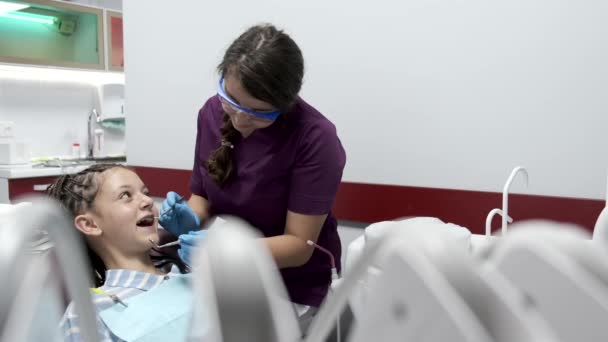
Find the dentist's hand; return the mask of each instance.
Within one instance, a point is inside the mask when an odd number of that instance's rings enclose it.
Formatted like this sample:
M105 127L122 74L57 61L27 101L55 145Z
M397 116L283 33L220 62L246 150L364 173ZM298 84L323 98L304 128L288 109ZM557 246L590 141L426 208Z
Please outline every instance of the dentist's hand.
M207 235L207 230L199 230L197 231L192 231L187 234L180 235L178 239L179 241L180 247L178 250L178 254L183 262L191 266L192 264L192 258L195 251L205 239Z
M183 197L174 192L168 192L165 200L163 201L159 215L159 222L162 226L164 228L175 236L179 236L183 234L186 234L191 231L200 229L201 221L197 214L192 210L186 201L184 201Z

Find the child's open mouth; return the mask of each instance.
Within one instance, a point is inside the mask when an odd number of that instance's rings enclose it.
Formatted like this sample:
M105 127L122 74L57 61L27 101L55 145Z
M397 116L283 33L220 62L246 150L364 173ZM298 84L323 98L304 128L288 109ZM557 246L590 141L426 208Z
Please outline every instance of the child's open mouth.
M151 215L147 215L137 221L136 224L139 227L149 229L155 229L154 225L155 221L155 219L154 215L150 214Z

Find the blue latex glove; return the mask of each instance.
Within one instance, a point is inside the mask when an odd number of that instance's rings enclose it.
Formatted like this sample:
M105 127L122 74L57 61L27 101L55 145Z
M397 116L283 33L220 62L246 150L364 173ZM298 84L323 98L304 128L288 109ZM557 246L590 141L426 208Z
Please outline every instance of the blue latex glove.
M178 239L179 241L180 247L178 250L178 254L182 261L189 265L192 265L191 261L195 250L199 245L203 242L207 235L207 230L200 230L196 231L192 231L186 234L180 235Z
M159 222L162 226L164 228L176 236L182 235L194 230L199 230L201 222L197 214L191 209L186 201L184 201L183 197L174 192L169 192L162 204L159 216Z

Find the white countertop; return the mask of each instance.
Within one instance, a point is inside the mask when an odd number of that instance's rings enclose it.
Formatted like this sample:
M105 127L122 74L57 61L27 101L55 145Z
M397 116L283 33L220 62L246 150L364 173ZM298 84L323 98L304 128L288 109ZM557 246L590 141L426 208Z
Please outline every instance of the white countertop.
M52 176L58 176L64 174L69 174L78 172L88 167L88 165L81 165L77 166L71 166L62 168L58 167L43 167L21 166L10 167L4 166L0 167L0 178L14 179L21 178L43 177Z

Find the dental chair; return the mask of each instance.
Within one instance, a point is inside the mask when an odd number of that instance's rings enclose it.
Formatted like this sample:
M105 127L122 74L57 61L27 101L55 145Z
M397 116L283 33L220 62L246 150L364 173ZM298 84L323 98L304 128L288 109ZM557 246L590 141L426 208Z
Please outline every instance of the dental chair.
M244 222L235 218L225 218L219 227L212 225L202 246L194 256L193 288L195 301L190 341L207 341L230 342L250 341L283 342L299 341L301 336L295 312L274 262L266 247L260 239L260 235Z
M602 246L591 240L589 234L583 229L577 226L544 221L515 224L507 236L496 244L489 255L489 261L524 294L528 306L540 312L561 340L566 341L608 341L608 251Z
M469 230L463 227L449 223L445 223L440 219L433 217L411 217L392 221L384 221L371 224L365 228L364 233L356 239L351 242L347 248L345 259L344 273L347 273L351 266L356 263L363 253L365 248L373 244L382 239L384 235L395 230L403 230L416 225L423 224L431 224L433 228L444 229L446 228L451 230L446 232L453 241L464 248L471 248L471 234Z
M365 228L364 234L350 243L347 249L344 274L348 274L350 270L366 252L370 248L384 239L386 235L393 234L399 235L404 234L409 235L413 229L421 234L440 232L440 234L434 235L441 239L449 240L449 244L460 250L467 251L471 251L471 237L472 235L468 229L449 223L445 223L438 218L430 217L413 217L395 221L385 221L372 224ZM382 268L376 265L371 267L367 270L368 276L358 282L358 286L361 290L355 290L350 298L350 305L355 316L367 310L365 303L365 290L367 282L383 273Z
M516 291L509 283L490 267L480 267L475 259L467 250L445 238L444 233L431 227L435 222L426 221L403 230L394 230L384 235L379 241L368 248L365 253L345 276L340 286L322 307L312 325L306 342L326 341L335 323L335 318L349 302L352 295L362 290L359 282L366 280L364 310L359 312L343 341L445 341L466 342L556 341L548 326L536 312L526 307ZM370 269L382 270L369 279Z
M0 295L0 341L54 341L63 339L58 328L59 319L63 313L63 306L60 299L62 287L66 286L75 306L75 312L80 316L81 335L85 341L98 341L95 313L88 292L90 286L85 265L86 255L74 229L68 229L72 225L65 214L56 203L47 198L28 197L23 200L32 204L3 211L0 217L0 239L3 243L3 247L0 251L0 271L5 277ZM48 254L33 255L28 249L31 242L43 228L54 245L55 260ZM61 272L52 272L54 265Z

